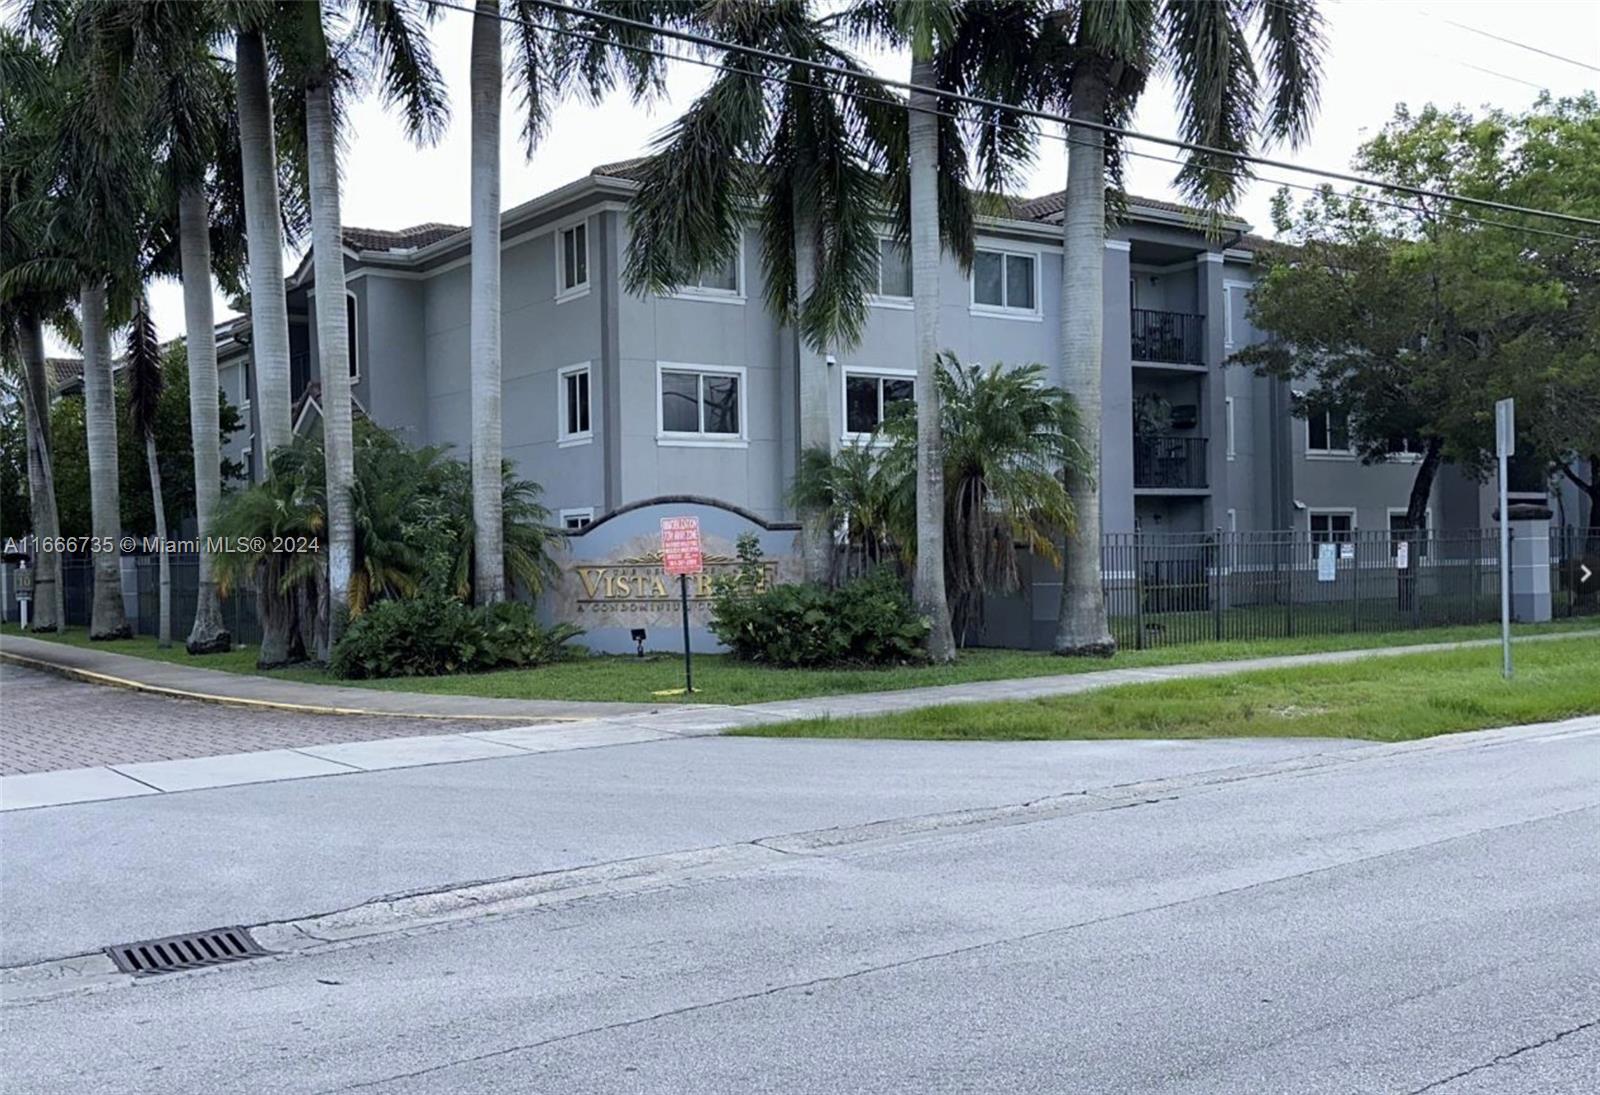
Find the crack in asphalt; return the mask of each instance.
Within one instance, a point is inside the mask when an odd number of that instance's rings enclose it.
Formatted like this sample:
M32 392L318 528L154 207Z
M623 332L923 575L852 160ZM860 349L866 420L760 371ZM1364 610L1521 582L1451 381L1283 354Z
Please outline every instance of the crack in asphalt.
M874 975L1047 938L1126 919L1166 911L1293 882L1420 851L1434 849L1453 842L1541 823L1600 809L1599 803L1472 831L1312 869L1054 927L984 941L869 966L839 974L774 985L761 990L735 994L638 1017L569 1032L433 1064L428 1067L319 1090L318 1095L366 1090L588 1037L646 1025L673 1018L765 998L792 991L839 984ZM1578 1028L1503 1056L1507 1059L1584 1028ZM1501 1062L1497 1060L1465 1071L1460 1076Z
M1600 1017L1563 1030L1499 1055L1489 1060L1409 1091L1405 1095L1417 1095L1440 1088L1471 1075L1500 1066L1524 1054L1554 1044L1569 1036L1600 1026Z

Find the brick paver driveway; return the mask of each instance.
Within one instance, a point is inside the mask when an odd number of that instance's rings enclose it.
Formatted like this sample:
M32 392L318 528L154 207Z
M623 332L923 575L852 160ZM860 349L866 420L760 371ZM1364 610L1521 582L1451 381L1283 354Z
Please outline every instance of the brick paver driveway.
M188 758L329 743L459 732L466 728L484 729L492 724L402 718L301 714L283 711L250 709L169 698L75 681L0 662L0 776L112 764Z

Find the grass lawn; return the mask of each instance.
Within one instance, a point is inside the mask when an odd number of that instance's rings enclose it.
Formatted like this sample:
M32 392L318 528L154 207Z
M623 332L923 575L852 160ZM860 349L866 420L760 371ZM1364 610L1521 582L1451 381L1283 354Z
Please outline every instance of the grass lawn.
M1335 665L1246 672L1224 677L1125 686L1051 699L951 706L884 716L799 722L735 731L750 736L983 740L1159 739L1263 736L1360 738L1378 741L1398 741L1495 726L1548 721L1600 712L1600 641L1590 637L1517 646L1513 681L1502 680L1498 647L1407 655Z
M274 671L267 676L318 683L339 683L382 690L471 695L506 698L644 702L689 700L704 703L739 704L865 691L881 691L988 680L1034 677L1114 668L1164 665L1332 650L1441 642L1497 636L1496 625L1476 626L1168 646L1146 651L1127 651L1107 660L1062 659L1038 652L978 650L965 653L949 667L909 667L881 670L788 670L750 666L722 656L696 656L693 668L697 690L693 697L655 695L683 686L681 657L663 653L642 659L630 656L594 656L537 668L433 678L401 678L377 681L337 681L314 667ZM95 647L121 653L234 672L254 673L255 649L241 648L227 654L191 659L180 643L162 651L149 636L139 638ZM1592 618L1515 628L1520 635L1598 627L1600 621ZM82 629L68 632L57 641L88 645Z

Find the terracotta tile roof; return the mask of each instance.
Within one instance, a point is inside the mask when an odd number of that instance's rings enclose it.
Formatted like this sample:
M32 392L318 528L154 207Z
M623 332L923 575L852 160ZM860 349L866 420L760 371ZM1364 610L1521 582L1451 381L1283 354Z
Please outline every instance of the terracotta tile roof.
M346 226L343 230L343 237L346 244L358 250L395 251L422 247L465 231L466 227L436 222L429 222L397 230L373 229Z
M58 390L77 382L82 378L83 363L81 358L51 357L46 359L46 371L51 390Z
M1022 220L1046 221L1059 217L1064 205L1064 190L1036 197L1012 199L1009 203L1011 217ZM637 157L596 167L591 175L638 181L647 158ZM1128 202L1133 207L1201 217L1205 215L1204 211L1195 207L1173 202L1134 195L1128 195Z

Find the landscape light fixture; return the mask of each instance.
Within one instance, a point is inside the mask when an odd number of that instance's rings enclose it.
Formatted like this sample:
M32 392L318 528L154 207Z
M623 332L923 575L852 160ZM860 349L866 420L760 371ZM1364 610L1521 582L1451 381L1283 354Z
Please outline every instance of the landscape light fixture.
M647 636L647 631L643 628L633 628L631 631L631 638L636 643L638 656L642 658L645 653L644 646Z

